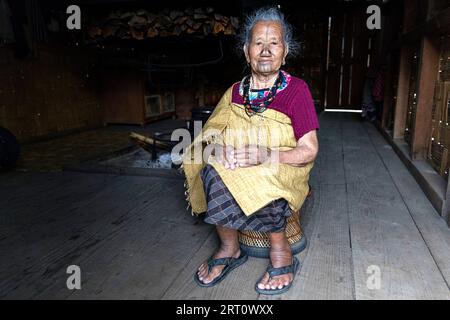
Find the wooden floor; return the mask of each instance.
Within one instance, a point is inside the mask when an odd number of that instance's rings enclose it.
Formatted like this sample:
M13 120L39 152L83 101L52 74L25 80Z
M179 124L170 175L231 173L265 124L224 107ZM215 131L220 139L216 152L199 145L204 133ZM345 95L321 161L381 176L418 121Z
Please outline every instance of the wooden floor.
M0 299L269 299L254 292L254 284L266 268L267 260L253 258L232 273L218 286L206 289L196 286L192 277L197 266L213 252L217 245L214 229L193 217L185 209L183 181L178 179L68 172L32 173L15 172L0 176ZM434 209L412 177L390 147L372 125L358 121L358 115L327 113L321 116L320 153L311 177L314 193L302 208L302 224L309 243L307 249L299 255L302 265L291 291L275 299L450 299L450 230ZM71 291L66 287L68 265L78 265L81 269L82 289ZM380 270L380 288L371 288L370 272Z

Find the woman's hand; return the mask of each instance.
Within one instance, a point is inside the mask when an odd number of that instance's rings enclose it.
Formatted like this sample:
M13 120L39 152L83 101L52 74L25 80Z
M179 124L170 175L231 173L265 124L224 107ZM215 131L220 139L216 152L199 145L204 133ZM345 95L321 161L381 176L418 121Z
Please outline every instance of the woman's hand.
M272 153L270 149L265 147L259 147L255 145L247 145L247 146L235 150L234 156L237 161L237 167L248 167L258 165L267 162L271 160Z
M226 169L235 169L237 166L237 161L234 155L235 153L235 149L231 146L226 146L218 144L216 144L214 148L214 154L216 159L219 163L223 164Z

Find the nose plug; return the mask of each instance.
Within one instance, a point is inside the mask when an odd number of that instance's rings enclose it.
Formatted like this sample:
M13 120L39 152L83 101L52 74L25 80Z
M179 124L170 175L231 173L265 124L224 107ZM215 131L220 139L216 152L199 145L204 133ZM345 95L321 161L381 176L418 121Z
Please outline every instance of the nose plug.
M260 55L267 54L271 55L271 53L268 45L266 44L265 44L262 49L260 53Z

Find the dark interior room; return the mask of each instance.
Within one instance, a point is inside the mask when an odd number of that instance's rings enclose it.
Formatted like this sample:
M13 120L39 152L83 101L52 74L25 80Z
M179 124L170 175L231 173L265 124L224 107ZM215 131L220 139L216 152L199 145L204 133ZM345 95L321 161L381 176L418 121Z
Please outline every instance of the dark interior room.
M450 299L450 120L450 2L446 0L322 0L309 1L271 0L186 1L164 0L0 0L0 300L96 300L100 299L177 300L411 300ZM215 152L198 164L187 162L190 148L197 145ZM277 210L285 210L282 230L263 221ZM243 127L259 130L233 139L225 134ZM291 264L279 262L276 247L288 248ZM276 154L277 172L268 174L266 166ZM279 139L276 148L260 136L267 129L267 139ZM228 141L242 141L244 146L227 149ZM233 255L224 253L229 242L235 246ZM256 149L252 149L251 137L257 137ZM218 135L202 134L219 128ZM180 148L180 136L189 143ZM252 153L258 164L249 163Z

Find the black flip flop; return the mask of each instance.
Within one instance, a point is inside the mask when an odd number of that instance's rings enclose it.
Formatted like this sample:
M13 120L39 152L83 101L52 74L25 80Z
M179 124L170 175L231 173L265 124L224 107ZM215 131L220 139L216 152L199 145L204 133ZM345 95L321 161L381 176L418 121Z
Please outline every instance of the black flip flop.
M240 257L236 258L233 257L214 259L212 257L207 261L208 267L208 272L210 272L213 267L219 265L225 265L220 275L217 276L214 280L209 283L203 283L198 277L197 271L194 275L194 279L197 284L202 287L211 287L217 284L224 279L229 272L246 262L248 259L248 255L241 251Z
M295 276L299 268L300 264L299 260L294 256L292 265L287 266L278 268L274 268L270 262L266 271L269 275L269 280L276 276L291 273L293 274L293 278L291 282L287 285L280 289L261 289L257 286L262 280L264 278L265 274L259 279L255 285L255 289L258 293L266 295L274 295L281 294L288 291L294 282Z

